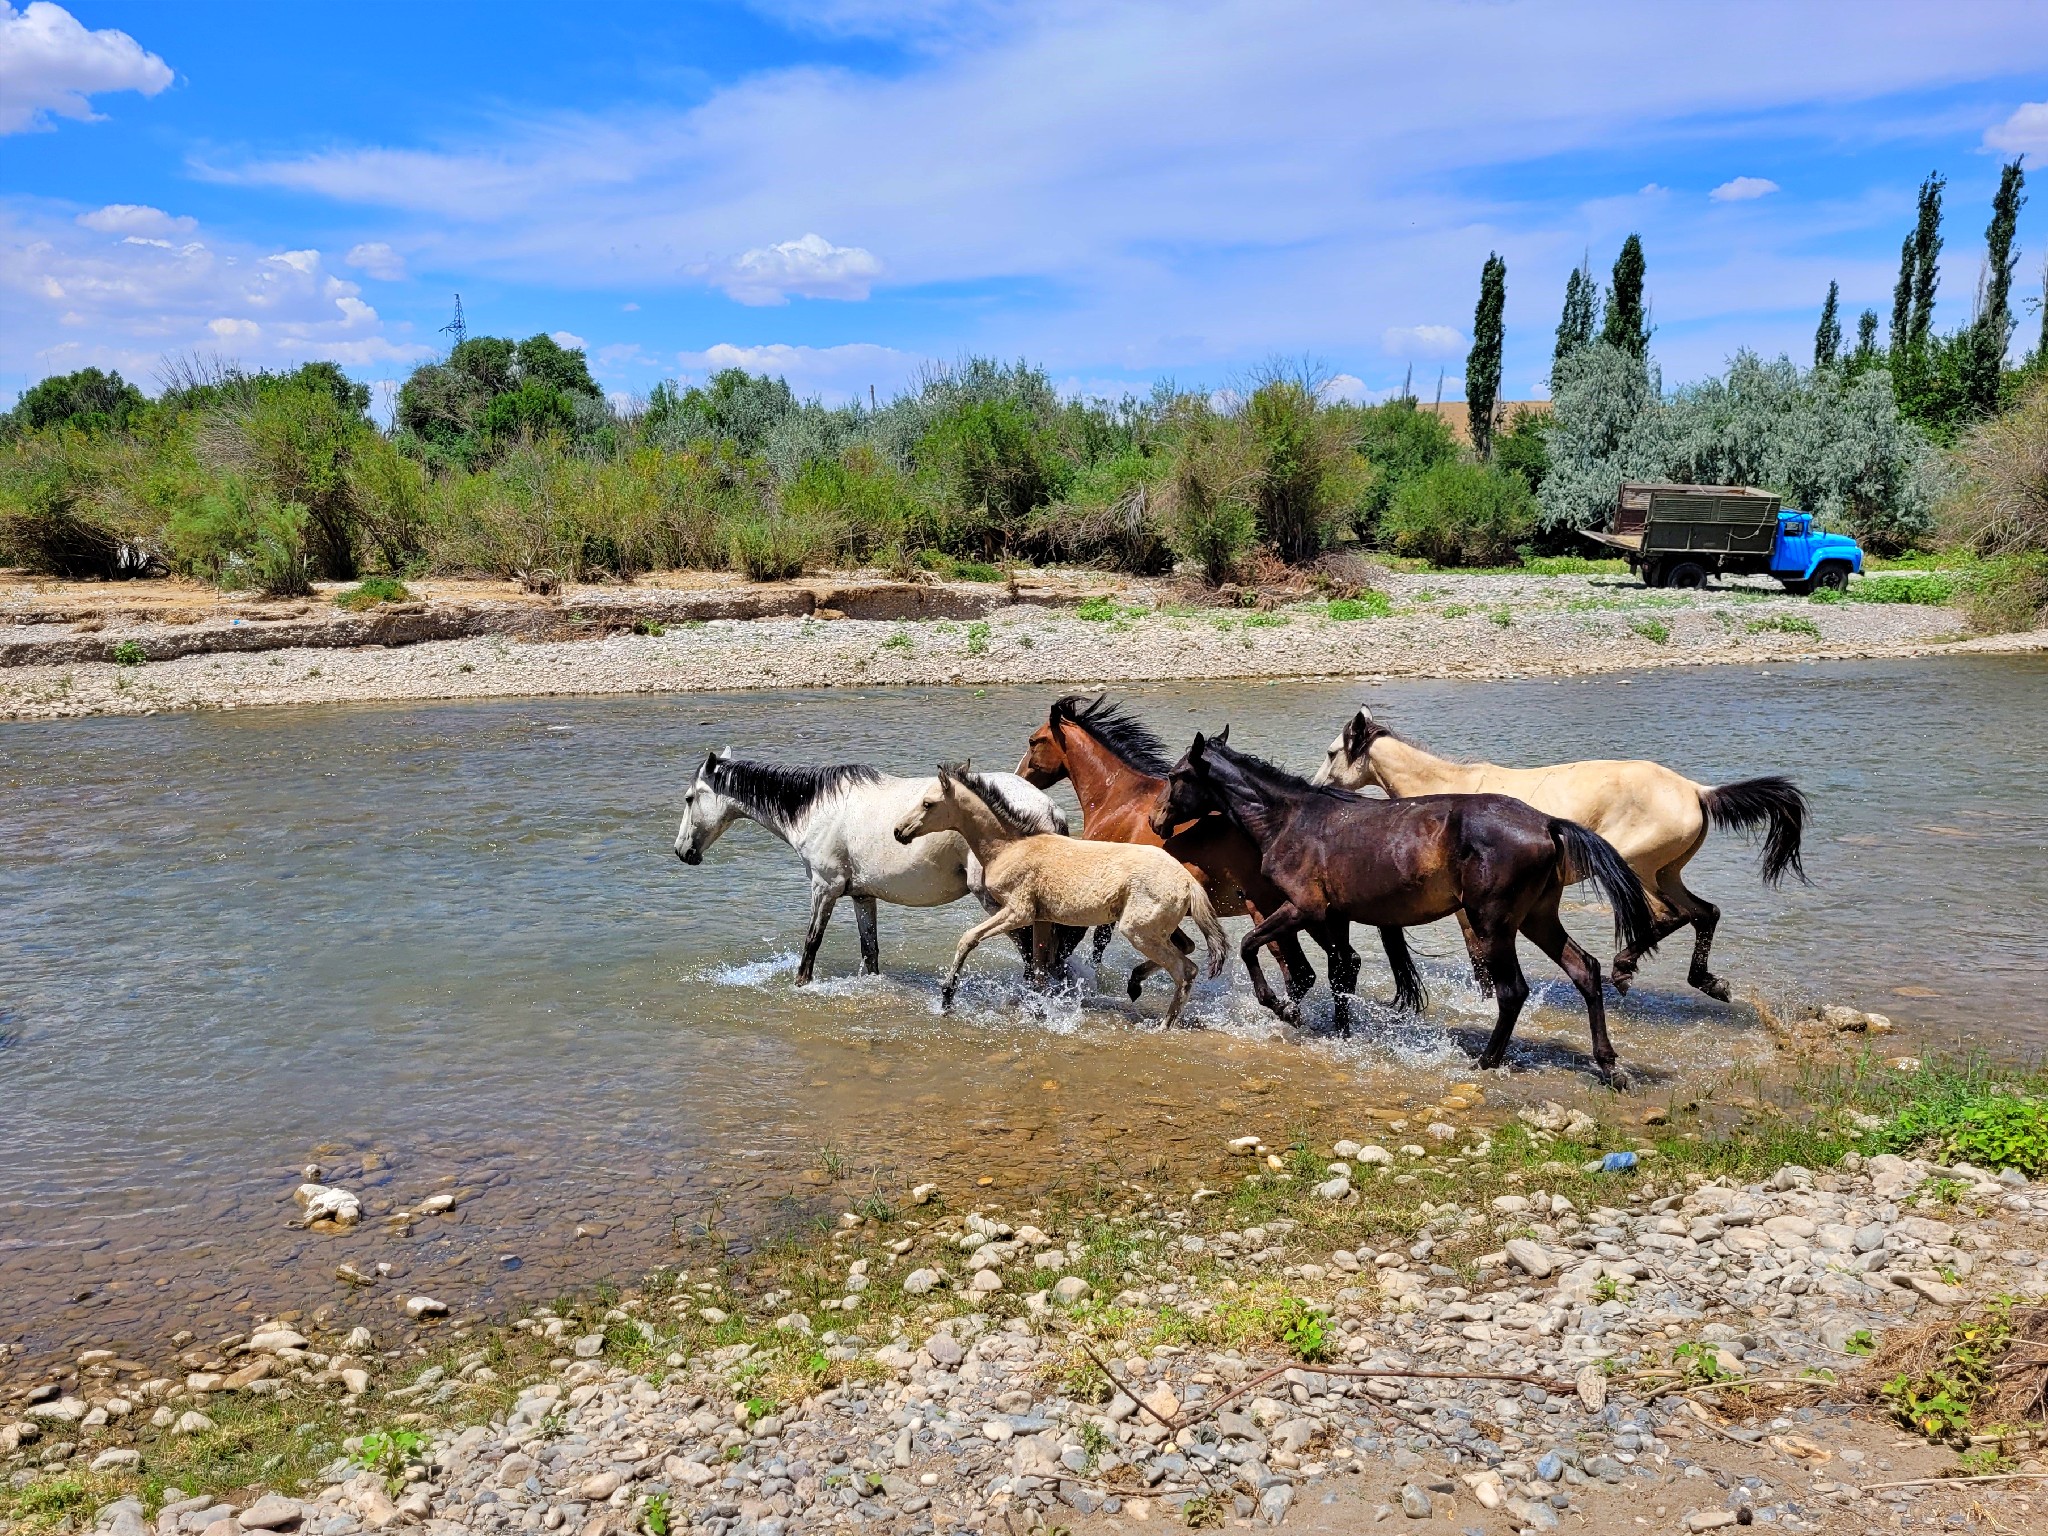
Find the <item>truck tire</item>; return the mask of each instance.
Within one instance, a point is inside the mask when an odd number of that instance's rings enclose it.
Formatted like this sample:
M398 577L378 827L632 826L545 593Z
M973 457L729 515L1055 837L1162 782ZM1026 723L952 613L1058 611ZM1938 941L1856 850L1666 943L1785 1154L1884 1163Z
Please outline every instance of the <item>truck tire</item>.
M1704 566L1692 561L1681 561L1671 565L1664 571L1661 585L1679 589L1698 589L1705 585L1709 574Z
M1828 561L1821 564L1814 574L1808 589L1826 589L1836 591L1845 591L1848 585L1850 572L1847 564L1837 561Z

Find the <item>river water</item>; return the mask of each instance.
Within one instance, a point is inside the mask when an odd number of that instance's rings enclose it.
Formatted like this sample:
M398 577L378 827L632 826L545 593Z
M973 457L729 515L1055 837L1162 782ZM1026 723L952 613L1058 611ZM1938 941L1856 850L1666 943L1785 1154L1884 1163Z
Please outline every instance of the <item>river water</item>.
M1008 767L1043 712L1050 690L1024 687L304 708L12 725L0 730L0 1336L30 1362L94 1343L157 1350L170 1332L288 1307L392 1324L408 1294L480 1311L772 1236L929 1176L955 1198L1026 1203L1092 1180L1201 1177L1227 1138L1433 1098L1464 1077L1488 1008L1464 983L1453 928L1417 935L1439 1002L1420 1025L1379 1012L1353 1042L1283 1043L1235 973L1202 988L1190 1013L1208 1029L1159 1033L1163 996L1027 995L1008 947L984 948L954 1017L936 1014L935 979L972 908L882 912L884 978L856 980L851 907L842 907L809 992L789 984L806 895L793 855L745 824L690 870L670 853L681 790L708 745L794 761L870 760L911 772L947 755ZM1808 888L1763 891L1741 840L1717 835L1693 866L1693 886L1724 906L1716 970L1774 1005L1829 999L1889 1013L1911 1039L2037 1058L2048 1045L2047 971L2048 661L1951 659L1499 682L1200 683L1133 688L1125 695L1172 740L1232 721L1234 741L1307 768L1357 701L1443 754L1532 762L1596 755L1652 756L1709 782L1783 770L1812 795ZM1684 938L1612 1012L1623 1062L1668 1077L1722 1073L1767 1054L1754 1011L1710 1004L1683 987ZM1579 1092L1584 1015L1554 969L1525 949L1537 995L1517 1042L1518 1079L1491 1096ZM308 1163L366 1198L362 1227L329 1237L294 1229L291 1193ZM445 1189L461 1197L455 1213L394 1226L383 1215ZM367 1292L335 1280L341 1262L394 1272ZM1566 921L1605 955L1605 917L1581 909ZM1369 944L1364 992L1391 990Z

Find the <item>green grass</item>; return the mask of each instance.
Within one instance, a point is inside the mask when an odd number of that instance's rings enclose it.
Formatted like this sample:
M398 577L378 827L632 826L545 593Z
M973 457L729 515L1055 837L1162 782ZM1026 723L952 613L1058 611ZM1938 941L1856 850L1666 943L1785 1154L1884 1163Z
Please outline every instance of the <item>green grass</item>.
M131 640L116 643L111 652L111 658L117 665L128 666L143 665L148 659L146 651L138 642Z
M984 621L973 621L967 627L967 651L970 656L980 656L986 654L989 648L991 631L988 623Z
M899 629L881 643L882 648L901 651L907 654L914 651L914 643L909 633L905 630Z
M1775 632L1802 635L1812 638L1819 638L1821 633L1818 626L1811 620L1799 615L1775 614L1749 622L1746 627L1749 633Z
M388 602L408 601L412 595L402 582L389 577L373 576L363 578L358 586L337 594L333 600L336 606L352 611L363 611Z
M1629 627L1632 632L1660 646L1667 644L1672 636L1669 627L1661 621L1653 619L1638 619L1631 622Z
M1904 1151L1927 1147L1941 1156L1997 1171L2010 1167L2033 1179L2048 1174L2048 1097L2007 1090L2005 1085L1984 1086L1966 1081L1954 1081L1907 1106L1878 1137L1885 1148Z
M1918 576L1884 575L1868 576L1850 585L1847 595L1851 601L1882 604L1945 606L1953 601L1960 585L1959 578L1946 574L1930 574Z
M639 616L633 621L632 630L636 635L660 637L666 634L666 626L660 621Z
M1367 591L1354 597L1331 600L1327 606L1327 615L1331 620L1347 622L1389 616L1393 610L1391 600L1385 592Z

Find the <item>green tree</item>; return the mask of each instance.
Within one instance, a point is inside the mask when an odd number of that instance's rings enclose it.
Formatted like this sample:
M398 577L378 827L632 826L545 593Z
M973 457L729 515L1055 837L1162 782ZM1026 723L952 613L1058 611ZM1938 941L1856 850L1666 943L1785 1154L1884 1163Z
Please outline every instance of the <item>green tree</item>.
M1910 343L1914 270L1914 236L1908 235L1902 242L1899 276L1895 282L1888 348L1895 358L1903 358L1907 353Z
M2003 166L1999 188L1994 196L1993 215L1987 230L1987 269L1978 313L1973 324L1966 387L1970 409L1979 418L1997 413L2005 356L2015 325L2010 303L2011 282L2017 256L2014 245L2019 211L2025 200L2023 195L2024 177L2020 158Z
M23 393L6 419L18 433L64 427L91 433L124 431L146 403L141 391L123 379L119 372L105 373L93 366L69 374L46 377Z
M1536 501L1522 476L1471 463L1442 464L1405 484L1395 498L1383 525L1384 538L1398 554L1419 556L1438 566L1511 564L1519 562L1519 547L1535 528Z
M1879 317L1874 310L1865 308L1858 317L1857 338L1853 359L1856 363L1866 363L1875 356Z
M1838 310L1839 284L1831 280L1816 333L1814 355L1814 368L1821 369L1832 367L1837 360L1842 339Z
M1325 413L1336 422L1366 466L1366 482L1349 510L1353 527L1360 540L1372 540L1378 523L1403 483L1437 465L1457 458L1457 443L1450 429L1437 413L1421 411L1413 397L1402 396L1373 407L1336 407Z
M1505 296L1505 262L1495 253L1490 253L1482 271L1480 292L1475 311L1472 346L1467 359L1465 380L1469 427L1475 451L1481 459L1490 455L1502 371L1503 319Z
M1588 259L1569 274L1553 355L1552 379L1554 390L1559 367L1573 352L1591 342L1594 334L1598 287L1591 274L1590 263Z
M1544 412L1525 406L1513 412L1506 430L1494 438L1492 464L1502 473L1519 474L1533 493L1539 490L1548 474L1550 465L1547 441L1547 418Z
M565 394L580 394L593 399L601 398L602 393L589 371L585 354L581 349L566 348L549 335L537 334L519 343L516 352L517 377L521 386L539 383Z
M1925 347L1930 336L1939 277L1938 262L1943 243L1940 231L1942 213L1941 202L1946 177L1932 172L1923 183L1919 195L1916 225L1911 242L1913 261L1911 289L1911 309L1907 340L1908 350L1919 351Z
M1605 314L1602 340L1637 358L1645 357L1650 333L1644 291L1645 263L1640 237L1632 232L1624 242L1615 264Z

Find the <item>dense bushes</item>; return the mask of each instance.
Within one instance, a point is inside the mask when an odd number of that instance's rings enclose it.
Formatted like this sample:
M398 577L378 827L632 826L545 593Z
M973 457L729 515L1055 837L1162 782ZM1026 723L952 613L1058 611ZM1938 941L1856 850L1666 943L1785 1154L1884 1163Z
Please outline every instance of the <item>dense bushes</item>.
M1386 543L1399 554L1418 556L1443 566L1515 564L1520 560L1519 547L1532 534L1536 519L1536 502L1526 482L1521 476L1474 463L1442 463L1400 486L1380 526Z

